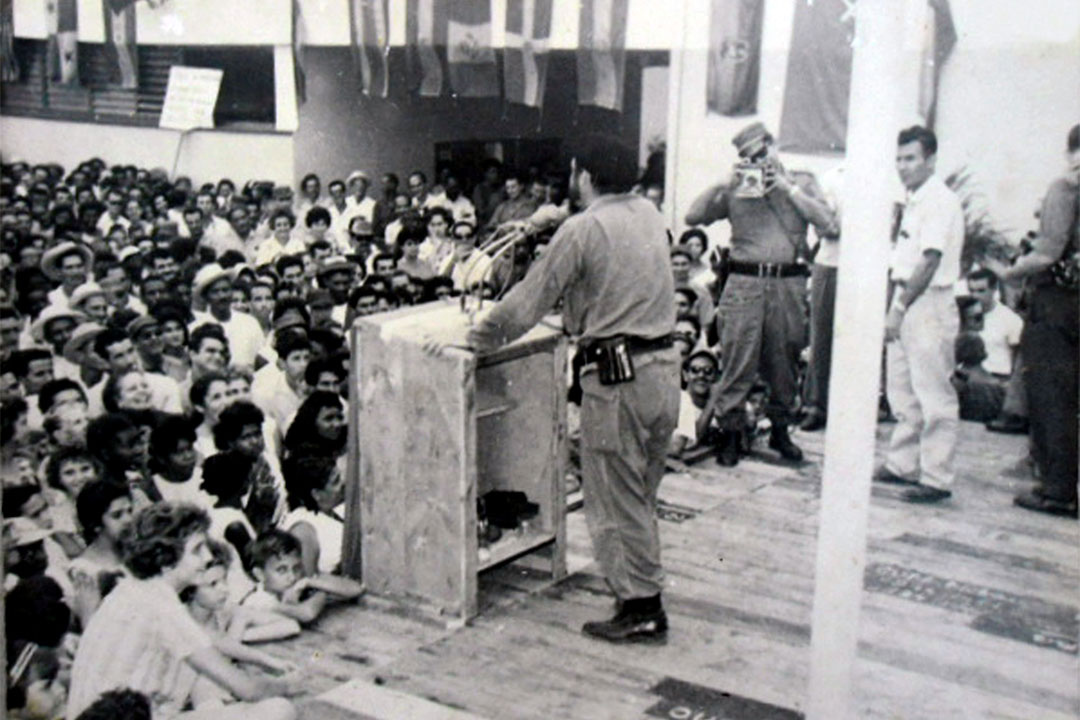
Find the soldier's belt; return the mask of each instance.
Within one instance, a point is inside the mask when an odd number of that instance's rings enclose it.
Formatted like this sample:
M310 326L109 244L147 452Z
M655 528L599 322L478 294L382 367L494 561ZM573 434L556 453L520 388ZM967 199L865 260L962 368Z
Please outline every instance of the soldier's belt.
M761 278L767 278L806 277L810 274L808 265L800 263L759 263L735 261L730 261L728 270L732 274L753 276Z

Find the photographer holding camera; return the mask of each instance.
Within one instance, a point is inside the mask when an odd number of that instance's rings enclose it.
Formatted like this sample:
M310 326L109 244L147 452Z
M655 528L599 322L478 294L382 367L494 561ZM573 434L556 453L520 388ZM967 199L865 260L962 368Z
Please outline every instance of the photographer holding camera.
M788 425L794 420L797 392L796 367L799 353L806 343L806 278L809 274L806 232L811 223L823 236L838 234L838 220L825 202L812 174L788 172L779 161L771 133L758 121L741 130L732 140L740 157L730 176L705 190L692 204L685 220L688 225L706 225L726 218L732 225L732 246L727 271L729 276L718 305L717 317L724 360L723 373L704 412L718 416L722 430L717 461L729 467L738 462L738 437L746 399L759 372L771 389L767 409L772 426L769 446L788 461L800 462L803 454L788 435Z

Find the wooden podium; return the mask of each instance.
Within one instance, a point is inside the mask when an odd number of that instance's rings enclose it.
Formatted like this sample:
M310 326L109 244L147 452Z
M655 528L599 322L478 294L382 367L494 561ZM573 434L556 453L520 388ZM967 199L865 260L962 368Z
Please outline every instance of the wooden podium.
M464 347L469 321L457 301L432 303L359 319L352 330L353 362L350 379L350 461L344 569L362 579L371 593L402 598L452 621L463 622L477 614L478 573L531 552L556 579L565 576L566 340L555 323L539 325L517 341L489 354L478 355ZM522 491L540 510L525 529L508 530L482 554L477 534L477 498L493 489ZM440 356L434 358L422 349L429 339L448 345Z

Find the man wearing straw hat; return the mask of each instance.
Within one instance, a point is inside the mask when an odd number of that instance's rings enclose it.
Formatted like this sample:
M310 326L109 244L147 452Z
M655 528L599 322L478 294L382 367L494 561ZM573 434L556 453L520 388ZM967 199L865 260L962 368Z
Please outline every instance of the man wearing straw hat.
M44 252L41 261L41 269L47 277L60 285L48 294L49 304L66 308L75 289L87 281L89 269L93 259L93 254L89 247L72 241L63 241Z

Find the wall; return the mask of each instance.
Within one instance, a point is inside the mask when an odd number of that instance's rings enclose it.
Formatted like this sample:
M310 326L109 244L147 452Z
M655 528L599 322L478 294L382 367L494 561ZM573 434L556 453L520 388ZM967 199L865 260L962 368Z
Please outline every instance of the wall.
M1031 214L1050 180L1063 169L1064 138L1068 128L1080 118L1080 5L1070 0L1033 0L1021 4L1010 0L952 0L951 5L959 38L942 76L937 126L940 143L938 166L945 174L964 166L970 171L996 224L1020 234L1031 227ZM685 212L698 194L736 160L730 138L747 123L758 119L774 130L779 125L794 7L794 2L766 2L758 115L733 119L705 113L706 48L708 41L708 18L709 0L683 0L683 49L672 54L672 104L668 117L669 139L667 212L675 228L682 229ZM916 96L921 17L914 2L905 32L912 71L908 83L913 110ZM783 155L786 165L822 172L842 161L840 157ZM719 241L728 234L726 222L712 226L710 236ZM919 120L912 112L907 123Z
M349 51L344 48L310 48L305 57L308 99L300 108L299 130L295 133L296 179L313 170L325 180L347 176L353 169L363 169L372 174L394 171L403 179L412 169L423 169L431 178L434 167L434 144L441 141L494 139L518 136L525 138L568 138L591 130L618 133L630 147L638 147L640 130L641 54L628 54L623 116L609 111L576 106L573 53L560 53L552 57L543 111L504 103L499 99L416 98L403 91L385 99L363 97ZM393 78L403 71L403 58L397 49L391 55L391 87L402 88L402 81Z
M99 156L109 163L134 164L141 167L164 167L170 170L176 157L179 136L178 132L157 129L56 121L0 116L0 133L5 161L21 159L33 162L59 162L69 169L92 156ZM184 140L177 166L177 173L190 175L197 184L229 176L240 185L250 179L268 179L280 183L292 183L294 174L292 135L286 134L195 131Z

